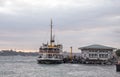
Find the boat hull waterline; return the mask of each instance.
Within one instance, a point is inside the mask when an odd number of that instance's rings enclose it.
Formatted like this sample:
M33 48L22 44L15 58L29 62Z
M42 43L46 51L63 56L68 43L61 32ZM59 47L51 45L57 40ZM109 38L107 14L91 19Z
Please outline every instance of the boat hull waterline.
M39 59L37 60L38 64L59 64L63 63L63 60L59 59Z

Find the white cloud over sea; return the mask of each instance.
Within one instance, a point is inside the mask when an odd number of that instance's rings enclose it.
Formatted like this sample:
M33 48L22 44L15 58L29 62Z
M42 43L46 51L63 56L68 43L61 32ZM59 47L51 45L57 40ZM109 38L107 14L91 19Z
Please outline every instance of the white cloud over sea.
M76 52L77 50L78 52L77 48L83 46L93 44L99 44L120 48L120 9L119 11L120 5L120 0L0 0L0 49L4 49L33 50L38 51L38 49L42 43L46 43L49 39L49 33L50 21L51 17L53 19L54 33L56 36L56 42L58 43L62 43L64 46L64 50L65 50L69 51L69 47L72 45Z

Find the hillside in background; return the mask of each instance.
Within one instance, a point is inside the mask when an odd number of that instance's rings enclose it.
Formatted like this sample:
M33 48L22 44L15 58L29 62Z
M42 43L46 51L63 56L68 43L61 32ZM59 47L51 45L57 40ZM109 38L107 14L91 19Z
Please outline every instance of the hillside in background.
M1 50L0 52L0 56L13 56L17 55L24 56L38 56L40 54L37 52L20 52L22 51L17 52L12 50Z
M40 54L37 52L24 52L20 51L18 52L11 50L1 50L0 52L0 56L14 56L18 55L23 56L38 56ZM69 56L71 54L68 52L63 52L64 57L65 56ZM80 56L80 53L73 53L73 56Z

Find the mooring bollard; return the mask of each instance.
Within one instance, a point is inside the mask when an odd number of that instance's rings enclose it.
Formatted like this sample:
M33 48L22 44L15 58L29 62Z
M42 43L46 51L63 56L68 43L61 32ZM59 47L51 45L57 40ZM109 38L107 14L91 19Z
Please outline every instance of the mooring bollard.
M120 72L120 64L116 64L116 71L119 72Z

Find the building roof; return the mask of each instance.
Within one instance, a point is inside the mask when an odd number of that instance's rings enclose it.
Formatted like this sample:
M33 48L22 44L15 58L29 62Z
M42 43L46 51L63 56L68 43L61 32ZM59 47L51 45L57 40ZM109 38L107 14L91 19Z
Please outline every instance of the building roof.
M80 49L115 49L115 48L102 45L94 44L95 45L91 45L83 47L77 48Z

